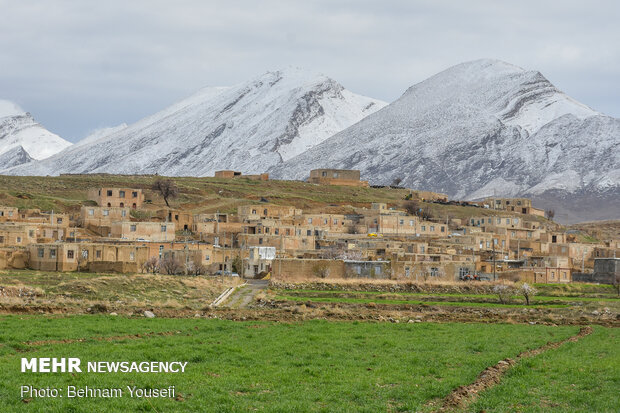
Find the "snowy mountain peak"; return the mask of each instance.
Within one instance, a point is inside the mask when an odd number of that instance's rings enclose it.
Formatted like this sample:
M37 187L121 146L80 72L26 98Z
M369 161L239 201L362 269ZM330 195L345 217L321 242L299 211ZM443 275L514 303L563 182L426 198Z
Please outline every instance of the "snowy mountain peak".
M248 81L231 87L203 88L193 95L155 114L124 128L79 144L45 161L11 169L8 173L21 174L44 174L105 172L116 173L157 173L171 175L207 176L220 169L233 169L248 173L263 172L270 167L301 153L385 106L385 102L354 94L329 77L297 68L286 68L265 73Z
M36 122L30 113L25 112L17 105L12 102L5 100L0 100L0 154L6 153L14 149L19 148L26 152L29 157L39 160L44 159L61 151L72 144L57 135L52 133ZM26 159L26 157L20 155L18 159ZM6 162L3 166L6 167L10 163Z

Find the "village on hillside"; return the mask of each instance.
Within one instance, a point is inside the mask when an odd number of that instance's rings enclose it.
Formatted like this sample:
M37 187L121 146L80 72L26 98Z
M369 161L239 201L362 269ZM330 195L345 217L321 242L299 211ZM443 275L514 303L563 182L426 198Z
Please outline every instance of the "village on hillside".
M106 187L89 189L88 200L77 213L0 206L0 269L29 269L42 271L144 273L226 276L249 278L358 278L424 281L429 280L461 281L502 280L542 283L594 282L612 284L617 282L620 264L620 239L581 239L551 220L552 211L538 209L526 198L489 198L482 201L465 203L450 201L442 194L413 190L398 204L378 202L340 214L330 212L330 208L307 211L289 205L275 204L266 199L238 206L236 213L195 213L167 205L177 191L172 181L160 177L152 189ZM310 171L308 182L315 185L368 187L368 182L360 180L360 172L352 170L320 169ZM459 218L431 216L426 206L431 203L475 206ZM268 174L246 175L232 171L219 171L214 176L227 180L269 181ZM153 203L153 194L164 199L164 203Z

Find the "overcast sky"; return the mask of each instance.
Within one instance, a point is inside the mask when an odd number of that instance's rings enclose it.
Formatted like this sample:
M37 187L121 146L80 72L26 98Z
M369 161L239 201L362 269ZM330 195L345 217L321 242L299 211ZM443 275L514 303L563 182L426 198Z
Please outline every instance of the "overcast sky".
M398 98L408 87L452 65L477 58L496 58L530 69L539 70L560 89L596 110L620 118L620 3L616 1L439 1L289 0L283 1L133 0L61 1L0 0L0 98L15 101L50 130L73 142L97 128L133 122L193 93L203 86L233 85L268 71L291 65L318 71L332 77L352 91L388 101Z

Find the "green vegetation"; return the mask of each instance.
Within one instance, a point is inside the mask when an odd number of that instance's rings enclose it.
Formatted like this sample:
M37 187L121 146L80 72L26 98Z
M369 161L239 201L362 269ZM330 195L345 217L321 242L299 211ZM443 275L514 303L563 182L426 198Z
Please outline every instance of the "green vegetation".
M239 322L197 319L133 319L105 316L77 316L62 318L35 316L0 316L0 361L4 367L0 373L0 412L27 411L35 412L64 411L208 411L231 412L256 410L289 412L320 411L418 411L430 400L445 397L454 387L472 382L481 370L499 360L542 345L550 341L559 341L577 333L578 328L498 324L402 324L313 321L293 324L262 322ZM186 373L175 374L117 373L40 374L19 372L21 357L47 357L78 357L84 361L189 361ZM66 389L67 385L122 388L126 385L155 388L175 385L178 399L134 399L127 396L117 399L22 399L19 390L21 384L30 384L38 388L52 386ZM43 342L68 338L85 340L69 342Z
M557 349L548 351L535 357L524 360L508 372L499 385L482 393L479 399L469 407L468 411L475 412L485 411L494 412L620 412L620 400L618 393L620 386L620 330L600 327L595 327L593 334L573 343L567 343Z
M520 307L520 304L504 304L489 302L474 302L458 300L456 301L433 301L417 299L418 300L410 299L389 299L380 297L366 298L330 297L318 297L314 295L310 296L280 295L276 295L276 300L286 300L300 302L308 302L346 303L367 304L373 303L376 304L401 305L401 304L418 305L458 306L469 307L509 308ZM567 308L569 304L539 303L530 306L527 308Z

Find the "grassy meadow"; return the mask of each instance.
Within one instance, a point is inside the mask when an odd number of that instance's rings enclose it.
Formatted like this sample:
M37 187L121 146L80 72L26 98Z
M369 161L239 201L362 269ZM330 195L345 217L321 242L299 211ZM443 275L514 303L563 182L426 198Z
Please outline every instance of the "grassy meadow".
M410 324L310 321L300 323L238 322L210 319L127 318L101 315L60 317L11 315L0 317L0 357L4 367L0 372L0 411L40 412L61 411L87 412L108 411L204 411L235 412L239 411L308 412L360 411L364 412L428 410L428 402L446 397L454 387L470 383L486 367L506 357L514 357L521 352L577 334L578 326L552 327L539 325L420 323ZM89 373L19 373L21 357L79 357L84 364L88 361L188 361L187 372L176 374L117 373L113 374ZM176 386L176 398L153 399L119 398L113 399L21 398L19 390L25 383L39 388L51 386L63 389L68 385L123 388L127 385L155 388ZM617 335L614 330L599 328L596 333ZM563 360L563 347L554 351ZM605 358L614 357L609 346Z

